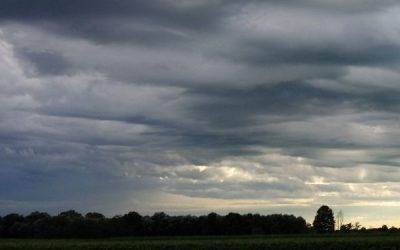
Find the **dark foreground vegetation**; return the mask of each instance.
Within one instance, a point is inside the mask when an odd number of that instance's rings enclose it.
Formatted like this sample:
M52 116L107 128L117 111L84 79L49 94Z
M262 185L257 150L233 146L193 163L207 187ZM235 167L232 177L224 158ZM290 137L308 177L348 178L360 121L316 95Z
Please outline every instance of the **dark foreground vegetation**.
M170 216L162 212L156 213L152 216L142 216L134 211L121 216L116 216L112 218L107 218L98 213L89 213L84 216L72 210L63 212L56 216L51 216L46 213L34 212L27 216L16 214L9 214L0 219L0 238L99 238L133 236L159 236L230 235L273 234L297 234L307 232L308 228L305 220L301 217L296 217L292 215L284 215L280 214L268 215L250 214L242 215L235 213L230 213L225 216L220 216L215 213L211 213L205 216Z
M262 250L332 250L393 250L400 249L400 236L396 234L370 235L346 234L338 235L320 235L274 236L255 236L247 237L243 236L229 237L225 236L203 237L175 237L127 238L80 240L44 240L22 239L0 239L0 250L79 250L83 249L88 250L180 250L192 249L201 250Z

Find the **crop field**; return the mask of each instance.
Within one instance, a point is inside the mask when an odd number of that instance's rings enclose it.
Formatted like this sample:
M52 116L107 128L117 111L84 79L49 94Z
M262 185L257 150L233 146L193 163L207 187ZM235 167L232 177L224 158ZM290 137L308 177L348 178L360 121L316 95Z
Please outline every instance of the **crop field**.
M400 249L400 235L355 235L337 236L333 235L329 236L285 236L255 237L251 236L247 237L188 237L184 238L180 237L140 238L127 238L97 239L85 240L81 239L63 240L55 240L9 239L0 239L0 250L84 250L165 250L182 250L191 249L195 250L210 249L214 250L243 249L255 250L259 249L284 250L294 250L299 249L303 250L324 249L341 250L345 249L390 250Z

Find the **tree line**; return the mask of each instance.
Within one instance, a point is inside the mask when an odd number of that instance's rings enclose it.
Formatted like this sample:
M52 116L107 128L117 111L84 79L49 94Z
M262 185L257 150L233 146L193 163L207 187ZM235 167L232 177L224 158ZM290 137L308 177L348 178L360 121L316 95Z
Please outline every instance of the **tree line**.
M136 212L132 212L108 218L100 213L92 212L83 215L73 210L64 211L57 215L53 216L43 212L33 212L26 216L13 213L0 218L0 238L95 238L137 236L190 236L213 235L290 234L317 233L335 233L335 221L333 213L329 207L324 205L318 209L313 224L307 224L304 218L285 214L274 214L270 215L230 213L224 216L213 213L201 216L170 216L161 211L150 216L143 216ZM374 229L366 229L357 224L343 224L337 232L398 232L397 228L384 226Z
M297 217L293 215L277 214L268 215L250 214L242 215L235 213L230 213L224 216L213 213L203 216L171 216L162 212L156 213L151 216L143 216L136 212L130 212L121 216L115 216L111 218L107 218L102 214L94 212L83 215L73 210L69 210L61 213L55 216L51 216L47 213L39 212L34 212L26 216L18 214L8 214L0 219L0 237L7 238L91 238L110 237L133 236L156 236L199 235L238 235L261 234L288 234L305 233L307 229L306 221L301 217Z

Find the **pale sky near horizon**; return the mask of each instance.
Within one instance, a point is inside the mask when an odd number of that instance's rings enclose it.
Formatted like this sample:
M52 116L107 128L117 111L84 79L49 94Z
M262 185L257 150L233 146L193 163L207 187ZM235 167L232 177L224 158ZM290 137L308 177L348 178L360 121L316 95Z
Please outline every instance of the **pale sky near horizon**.
M346 223L358 221L364 226L400 226L400 69L400 2L392 0L279 0L147 0L0 0L0 215L12 212L27 213L37 210L54 213L73 208L81 212L98 211L110 216L134 210L146 215L161 210L173 214L204 214L214 211L221 213L234 212L289 213L304 217L311 223L317 208L326 203L336 212L343 210Z

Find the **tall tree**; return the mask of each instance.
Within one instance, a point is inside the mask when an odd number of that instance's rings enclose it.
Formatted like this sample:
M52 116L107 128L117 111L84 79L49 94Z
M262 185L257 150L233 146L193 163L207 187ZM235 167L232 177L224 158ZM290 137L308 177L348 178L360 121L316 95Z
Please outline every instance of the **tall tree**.
M337 214L336 218L337 226L337 230L340 230L343 224L344 219L344 215L342 211L343 210L339 210L339 212Z
M317 211L313 224L313 226L316 232L321 233L326 233L333 232L334 230L335 224L334 215L332 209L325 205L322 205Z

